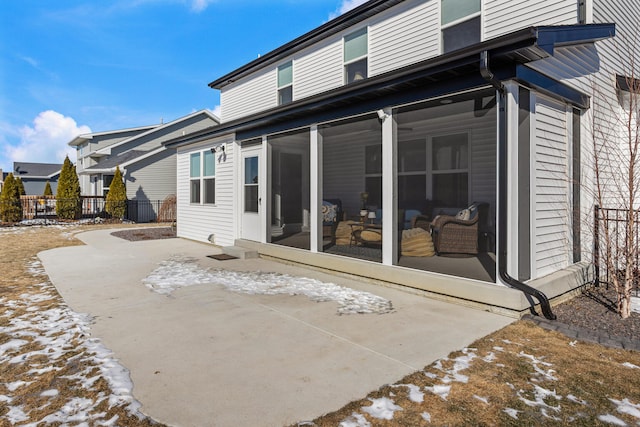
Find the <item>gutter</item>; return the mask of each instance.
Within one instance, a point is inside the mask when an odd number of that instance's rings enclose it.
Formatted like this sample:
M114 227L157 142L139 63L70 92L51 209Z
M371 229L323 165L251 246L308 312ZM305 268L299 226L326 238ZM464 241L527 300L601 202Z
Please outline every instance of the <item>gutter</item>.
M489 67L489 56L488 51L482 51L480 61L480 74L497 89L499 95L498 140L498 180L499 184L498 195L499 216L498 233L499 238L498 271L500 278L507 284L525 293L532 304L531 311L537 316L531 296L539 301L543 315L550 320L555 320L556 316L552 311L548 298L543 292L519 281L511 276L506 270L507 260L507 217L508 213L507 204L507 167L506 114L505 91L501 81L494 76Z

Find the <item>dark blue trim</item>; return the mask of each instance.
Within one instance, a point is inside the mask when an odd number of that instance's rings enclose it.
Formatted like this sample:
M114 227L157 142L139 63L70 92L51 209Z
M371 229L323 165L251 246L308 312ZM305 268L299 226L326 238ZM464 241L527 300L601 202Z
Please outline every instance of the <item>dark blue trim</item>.
M517 65L515 78L520 82L531 88L551 95L556 98L560 98L574 106L581 109L588 109L590 97L587 95L563 83L548 77L537 71L523 65Z
M558 26L542 26L536 28L537 34L537 45L553 56L554 48L569 45L591 43L615 36L615 24L606 23L604 24L572 25Z

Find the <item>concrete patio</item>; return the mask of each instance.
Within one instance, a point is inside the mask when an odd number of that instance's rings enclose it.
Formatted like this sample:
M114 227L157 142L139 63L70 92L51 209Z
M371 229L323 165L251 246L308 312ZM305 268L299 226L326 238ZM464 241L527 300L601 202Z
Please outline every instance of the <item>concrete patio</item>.
M64 299L76 311L93 315L92 335L100 339L131 372L135 397L142 403L144 412L158 421L177 426L236 426L241 425L280 426L314 418L361 397L387 383L392 383L455 350L461 349L475 340L509 324L513 319L465 307L432 300L403 290L371 284L262 259L217 261L206 256L222 252L218 247L181 239L130 242L110 235L111 230L100 230L77 235L87 245L50 250L39 254L46 271ZM162 261L176 255L196 258L200 268L220 268L245 271L267 271L312 278L371 293L393 301L394 312L386 314L338 315L334 302L314 302L303 296L280 295L276 296L237 294L213 283L184 287L167 296L152 292L142 282Z

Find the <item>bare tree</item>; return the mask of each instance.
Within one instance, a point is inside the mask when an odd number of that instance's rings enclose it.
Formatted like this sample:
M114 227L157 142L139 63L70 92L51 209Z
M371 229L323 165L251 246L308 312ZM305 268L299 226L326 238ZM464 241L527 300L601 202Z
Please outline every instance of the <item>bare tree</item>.
M607 70L599 76L606 75L611 79L609 85L603 85L601 81L593 81L593 107L591 115L592 145L595 201L606 213L615 210L616 216L603 215L596 226L599 231L597 238L602 249L598 255L602 260L607 275L617 294L617 311L622 318L628 318L631 313L631 303L632 291L638 280L640 272L638 242L640 195L640 72L637 65L638 45L640 41L637 37L617 38L615 45L615 50L618 61L614 62L617 70ZM615 92L609 89L615 87Z

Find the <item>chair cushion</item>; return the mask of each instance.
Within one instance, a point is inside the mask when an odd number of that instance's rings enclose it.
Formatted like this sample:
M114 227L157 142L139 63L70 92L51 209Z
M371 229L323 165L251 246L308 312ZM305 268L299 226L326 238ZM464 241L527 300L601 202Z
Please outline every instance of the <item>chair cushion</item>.
M418 257L435 256L435 251L431 235L425 230L421 228L412 228L414 229L403 230L401 244L401 256Z
M351 243L352 235L352 231L359 229L359 227L352 227L351 224L355 224L355 221L342 221L338 223L336 231L335 230L336 245L348 245Z
M361 232L360 236L361 240L362 240L366 242L381 242L382 240L382 235L380 231L380 230L365 229Z

